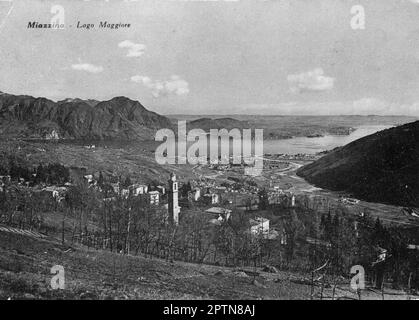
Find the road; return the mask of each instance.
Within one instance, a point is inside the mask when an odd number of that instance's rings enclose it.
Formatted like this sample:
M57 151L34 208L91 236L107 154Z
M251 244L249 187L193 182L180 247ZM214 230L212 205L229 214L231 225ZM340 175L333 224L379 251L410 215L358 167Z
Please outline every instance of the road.
M317 197L326 199L340 205L344 205L340 200L344 196L348 196L341 192L332 191L316 187L297 175L295 172L309 161L303 161L299 162L295 161L270 159L263 157L264 162L276 162L289 163L288 167L280 169L264 169L261 181L265 184L271 181L275 181L275 183L280 189L289 191L297 195L300 194L308 195L315 198ZM379 217L381 221L390 224L396 224L410 226L419 226L419 218L410 217L402 212L403 207L379 203L368 202L360 200L359 203L351 205L345 205L348 209L355 214L359 214L363 212L367 211L374 217ZM222 180L226 179L225 173L221 171L213 174L203 174L201 166L195 166L192 170L194 174L200 178L204 178L216 180L217 179ZM277 179L274 178L276 175Z
M409 226L415 226L419 227L419 218L410 217L402 213L403 207L379 203L376 203L360 200L358 204L351 205L347 205L348 208L357 213L368 211L375 217L379 217L382 222L386 222L389 224L397 224ZM315 196L324 197L334 201L338 202L342 196L342 193L319 188L311 184L304 179L296 175L296 171L304 164L294 162L290 162L293 166L284 170L277 170L276 172L282 177L286 177L290 179L293 186L293 191L297 194L310 194Z

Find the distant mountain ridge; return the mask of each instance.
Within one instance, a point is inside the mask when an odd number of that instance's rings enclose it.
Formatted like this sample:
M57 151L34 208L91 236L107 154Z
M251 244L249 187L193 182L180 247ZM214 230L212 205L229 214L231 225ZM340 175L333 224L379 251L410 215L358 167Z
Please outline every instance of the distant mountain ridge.
M171 128L172 124L169 119L154 112L148 110L140 103L125 97L116 97L107 101L103 101L75 99L67 99L57 102L41 97L37 98L25 95L15 95L0 93L0 133L3 137L8 136L24 138L55 139L80 139L103 140L108 139L127 140L148 139L153 138L154 132L161 128Z
M419 207L419 120L404 125L388 129L360 139L333 151L316 161L299 169L297 174L317 186L331 190L346 191L361 199L369 201L387 203L398 205Z
M234 128L242 129L245 128L252 128L247 121L243 121L234 119L229 117L219 118L212 119L212 118L205 117L194 120L188 121L187 126L188 130L196 128L202 129L208 131L211 129L222 129L224 128L230 130Z

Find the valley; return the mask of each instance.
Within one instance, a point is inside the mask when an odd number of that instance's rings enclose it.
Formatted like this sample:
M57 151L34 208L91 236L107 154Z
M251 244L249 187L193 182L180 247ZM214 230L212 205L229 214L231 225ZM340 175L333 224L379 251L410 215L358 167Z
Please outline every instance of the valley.
M360 161L356 167L372 169L371 165L383 165L368 158L357 157L357 152L344 150L357 146L356 151L364 150L363 143L373 139L374 145L387 146L394 151L379 155L385 164L393 164L391 157L398 154L397 146L392 145L392 132L410 149L400 161L415 170L415 162L405 163L415 158L416 121L395 127L400 122L409 122L410 117L279 117L250 119L244 117L188 120L187 129L240 129L261 127L275 134L265 137L262 175L251 177L245 175L246 164L157 164L154 152L160 143L151 138L159 128L175 128L177 119L167 118L148 111L138 102L122 97L102 102L93 100L67 99L56 103L40 98L1 94L0 99L0 127L3 134L0 140L0 168L1 184L0 219L3 256L0 260L0 296L16 298L44 298L105 299L109 297L127 299L167 297L184 299L193 298L231 298L303 299L312 298L310 285L315 287L316 297L321 299L356 298L348 288L347 271L352 263L362 263L368 270L369 289L376 287L374 276L376 272L371 263L376 257L377 248L383 247L393 253L403 247L402 253L394 263L404 263L404 270L398 270L399 281L386 284L387 293L398 285L410 288L418 278L412 268L417 257L411 249L416 247L419 222L408 202L391 203L358 197L349 189L323 184L310 176L313 171L331 164L334 171L351 160L335 161L342 154ZM43 263L24 265L27 257L38 262L45 257L30 246L38 246L50 254L49 264L56 260L70 270L72 284L68 291L57 293L40 284L44 277L32 273L45 274ZM328 285L337 284L338 275L345 275L340 294L319 288L307 275L325 261L331 261L327 276ZM170 178L178 178L180 213L176 224L167 222L170 199ZM102 272L93 272L93 282L85 281L86 275L99 260ZM140 271L140 267L165 270L167 277ZM15 245L39 234L41 238L23 248ZM185 270L178 273L167 270L175 264ZM407 298L407 290L397 292L397 297ZM364 298L380 298L365 290ZM114 283L124 278L122 287ZM352 176L344 171L343 178ZM404 175L393 166L395 173ZM357 168L351 168L353 177ZM237 289L230 289L233 282ZM175 292L171 287L181 288Z

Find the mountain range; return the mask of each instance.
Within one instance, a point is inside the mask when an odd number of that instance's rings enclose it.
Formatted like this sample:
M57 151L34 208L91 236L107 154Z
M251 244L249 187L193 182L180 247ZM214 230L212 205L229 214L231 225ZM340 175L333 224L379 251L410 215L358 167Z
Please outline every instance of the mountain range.
M78 99L67 99L55 102L46 98L37 98L25 95L13 95L0 92L0 134L4 137L12 137L42 139L77 139L102 140L106 139L121 140L137 140L153 138L155 131L161 128L171 128L172 124L169 119L146 109L140 102L132 100L126 97L116 97L107 101L86 100Z

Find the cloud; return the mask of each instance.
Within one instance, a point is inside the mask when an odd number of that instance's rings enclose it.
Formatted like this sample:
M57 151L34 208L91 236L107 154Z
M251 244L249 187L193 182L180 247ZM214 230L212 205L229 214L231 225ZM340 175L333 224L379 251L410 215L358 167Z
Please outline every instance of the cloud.
M125 40L121 42L118 45L119 48L124 48L128 49L127 57L138 57L142 55L143 54L146 47L144 44L135 43L129 40Z
M287 79L290 86L291 92L296 93L306 91L320 91L329 90L333 88L335 79L331 77L325 76L322 68L316 68L316 69L306 72L298 74L294 74L288 75Z
M189 86L188 82L184 80L180 77L176 75L172 75L169 80L153 80L146 76L136 75L131 77L131 81L141 84L147 88L151 90L153 97L166 96L170 94L174 94L178 96L186 95L190 92L189 90Z
M80 63L78 64L72 64L71 67L74 70L81 71L85 71L91 73L99 73L103 71L104 70L103 67L99 66L96 66L92 64L86 63Z

